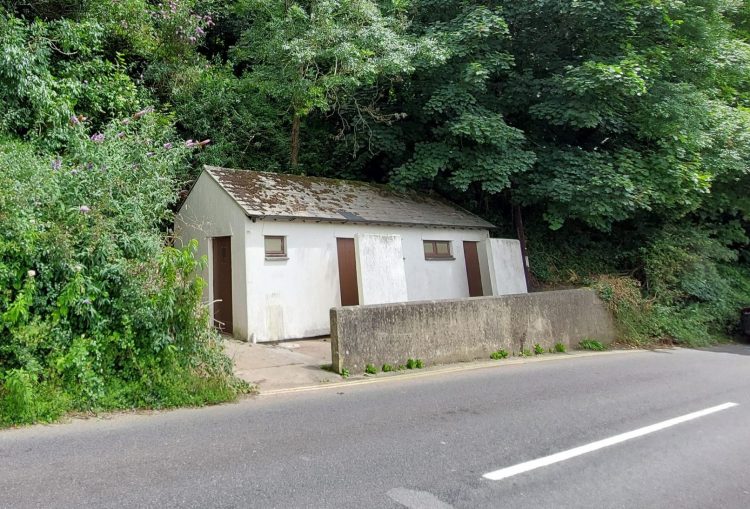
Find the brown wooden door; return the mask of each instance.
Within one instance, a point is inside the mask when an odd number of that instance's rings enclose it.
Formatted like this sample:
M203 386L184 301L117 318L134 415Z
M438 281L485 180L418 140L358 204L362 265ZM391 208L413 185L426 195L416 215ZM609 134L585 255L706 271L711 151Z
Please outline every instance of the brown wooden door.
M359 301L354 243L354 239L348 238L337 238L337 249L339 274L341 297L341 306L359 305Z
M231 242L231 237L214 237L212 241L213 279L214 319L217 327L224 332L231 334L233 329L232 298Z
M463 244L470 298L471 297L482 296L483 294L480 269L477 246L477 242L469 241L464 241Z

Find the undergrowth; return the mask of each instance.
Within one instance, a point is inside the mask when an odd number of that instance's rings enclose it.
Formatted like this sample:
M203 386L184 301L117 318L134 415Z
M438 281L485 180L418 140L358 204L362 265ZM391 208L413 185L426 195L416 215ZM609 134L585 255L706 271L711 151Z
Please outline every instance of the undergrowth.
M608 305L616 320L619 342L629 346L646 347L667 344L676 344L692 347L706 346L735 338L739 332L739 309L750 305L750 268L740 252L732 249L716 232L687 224L666 226L632 242L640 247L614 245L611 241L596 243L592 239L538 243L535 247L540 250L532 258L532 268L539 285L546 289L584 286L593 287ZM742 233L734 232L735 238Z
M159 119L142 111L128 122L115 123L90 138L78 119L68 127L67 150L51 159L22 142L0 143L0 261L0 426L54 421L66 413L141 408L163 408L201 405L233 400L249 386L233 377L231 361L223 354L219 336L210 326L207 308L201 303L205 282L196 275L206 262L195 257L195 241L183 249L171 248L163 225L169 222L187 155L185 146L174 145L163 137L170 134Z

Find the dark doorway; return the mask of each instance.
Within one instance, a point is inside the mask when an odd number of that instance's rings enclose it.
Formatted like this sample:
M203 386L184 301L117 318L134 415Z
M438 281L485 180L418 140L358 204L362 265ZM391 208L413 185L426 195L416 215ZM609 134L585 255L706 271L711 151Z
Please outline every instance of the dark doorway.
M480 269L477 246L477 242L469 241L464 241L463 244L470 298L471 297L482 296L483 294Z
M354 239L348 238L337 238L337 249L341 299L341 306L359 305L359 301L355 254Z
M231 237L214 237L212 241L213 279L214 320L218 329L226 333L231 334L233 330L232 299Z

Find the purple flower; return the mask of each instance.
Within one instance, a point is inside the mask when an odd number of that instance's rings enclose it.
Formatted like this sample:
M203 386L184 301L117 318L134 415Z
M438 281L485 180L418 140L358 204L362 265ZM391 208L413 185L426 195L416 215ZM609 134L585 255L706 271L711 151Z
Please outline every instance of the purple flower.
M168 142L163 144L163 148L167 150L173 148L173 144L170 142Z
M196 43L197 40L196 37L192 36L188 38L191 43Z
M72 175L76 175L78 172L78 170L74 169L72 170L71 170L70 174Z
M71 125L78 125L80 122L77 116L73 115L72 117L71 115L69 122L70 120Z
M117 136L118 139L120 139L124 137L125 135L125 133L121 131L122 132L118 132L116 136Z
M196 34L197 36L201 36L205 35L205 34L204 30L200 27L196 27Z
M185 142L185 146L188 148L192 148L196 146L198 144L195 142L191 139L190 139Z
M60 158L56 158L52 163L52 169L56 171L56 170L60 170L60 169L62 166L62 161Z
M91 141L98 143L104 141L104 134L100 133L96 133L90 137Z
M89 207L85 205L81 205L79 208L79 212L86 214L90 212L90 208Z

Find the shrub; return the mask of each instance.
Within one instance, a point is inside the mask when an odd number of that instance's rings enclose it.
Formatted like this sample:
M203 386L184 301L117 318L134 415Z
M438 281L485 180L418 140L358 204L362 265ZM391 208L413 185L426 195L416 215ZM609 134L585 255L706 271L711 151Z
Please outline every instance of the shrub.
M377 372L377 368L372 364L367 364L365 368L365 373L370 374L376 374Z
M391 372L395 369L391 365L386 363L382 365L381 371L386 372Z
M579 348L586 350L601 351L605 350L605 346L600 342L596 340L589 339L585 339L579 342Z
M248 387L233 378L231 362L221 351L220 338L210 327L207 309L200 304L204 281L194 276L205 261L194 258L195 242L182 249L171 247L163 225L168 224L186 164L187 148L169 142L172 132L159 117L142 112L137 119L111 125L90 139L80 123L69 127L66 153L50 157L42 156L27 144L0 142L0 188L9 192L0 192L0 404L3 425L51 420L68 410L194 405L230 400Z
M534 353L535 355L539 355L544 354L544 348L539 344L535 344L534 347Z
M565 353L566 351L566 347L564 343L558 342L554 344L554 351L558 353Z
M408 369L420 369L424 367L424 362L420 359L414 359L410 358L407 360L406 367Z
M498 360L507 358L509 354L506 350L502 349L500 349L490 354L490 358L494 360Z

